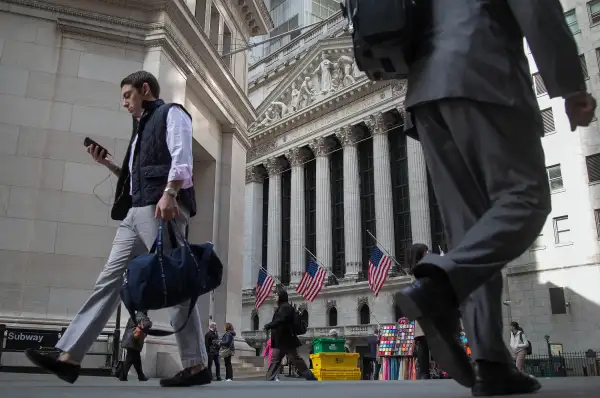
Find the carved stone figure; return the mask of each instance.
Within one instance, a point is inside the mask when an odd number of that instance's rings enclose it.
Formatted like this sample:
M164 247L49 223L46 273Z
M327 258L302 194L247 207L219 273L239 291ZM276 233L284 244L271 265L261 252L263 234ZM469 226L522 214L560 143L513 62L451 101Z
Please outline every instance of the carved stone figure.
M332 82L332 86L331 91L337 91L342 85L342 81L344 77L343 75L343 71L341 65L337 62L336 61L333 65Z
M356 82L354 75L354 70L355 60L351 57L344 55L342 55L337 62L343 69L343 87L348 87L352 85Z
M273 106L272 106L267 109L267 110L264 115L264 117L261 122L258 123L253 129L253 130L257 130L268 125L274 121L277 120L277 115L273 108Z
M313 76L320 72L320 91L324 94L329 92L332 88L332 78L331 71L333 64L328 58L327 53L322 53L322 59L320 63L318 68L313 72Z
M300 96L300 90L298 90L296 82L293 82L291 88L291 98L289 106L291 112L295 112L299 108Z
M301 109L307 106L312 102L314 98L314 94L310 88L309 85L311 78L307 76L303 82L300 87L300 100L299 109Z
M278 106L280 109L280 111L275 113L279 116L276 118L284 118L288 113L288 106L285 104L281 102L277 101L274 101L270 104L273 106Z

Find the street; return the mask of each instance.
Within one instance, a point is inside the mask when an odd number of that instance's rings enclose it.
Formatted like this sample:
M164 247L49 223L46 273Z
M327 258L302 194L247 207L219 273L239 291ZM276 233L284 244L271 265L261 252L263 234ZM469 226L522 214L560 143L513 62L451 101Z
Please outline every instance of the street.
M61 397L78 398L82 397L91 398L123 398L184 397L189 398L201 394L210 394L214 396L256 398L333 398L342 394L344 398L387 397L470 397L470 391L449 380L375 382L371 381L325 382L308 382L295 380L286 380L279 383L269 383L261 381L218 382L206 387L175 389L166 389L158 387L158 379L142 383L133 380L123 384L114 378L98 377L81 377L73 387L64 383L49 375L33 375L0 373L0 397L21 398L57 398ZM600 388L600 377L573 378L542 379L543 388L535 397L586 397L596 397Z

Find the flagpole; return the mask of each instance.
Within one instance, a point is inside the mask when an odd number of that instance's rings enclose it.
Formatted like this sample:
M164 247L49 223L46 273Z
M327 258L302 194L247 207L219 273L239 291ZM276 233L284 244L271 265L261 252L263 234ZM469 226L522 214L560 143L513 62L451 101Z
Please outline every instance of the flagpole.
M272 275L268 270L258 263L255 259L251 257L252 261L268 274L278 285L283 285L280 280L279 280Z
M332 271L327 268L323 263L319 261L317 257L305 246L304 248L307 253L324 269L325 269L327 273L331 276L339 283L339 280Z
M408 273L402 268L401 264L397 261L395 257L390 254L386 249L369 230L365 230L373 240L374 240L377 245L387 256L393 260L400 270L406 275L408 275Z

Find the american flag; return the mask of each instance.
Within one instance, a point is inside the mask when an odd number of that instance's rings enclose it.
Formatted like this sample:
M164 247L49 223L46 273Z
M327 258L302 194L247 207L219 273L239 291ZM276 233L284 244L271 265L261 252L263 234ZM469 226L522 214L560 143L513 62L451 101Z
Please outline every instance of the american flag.
M268 274L265 270L261 268L259 272L258 280L256 288L256 300L255 307L259 308L269 296L274 285L274 280L271 275Z
M307 269L304 273L296 289L296 291L308 301L312 302L316 297L324 286L327 275L327 271L316 263L313 259L308 265Z
M370 289L374 292L375 296L377 296L385 281L388 275L389 270L392 264L391 258L383 253L376 245L372 252L372 254L369 260L368 279Z

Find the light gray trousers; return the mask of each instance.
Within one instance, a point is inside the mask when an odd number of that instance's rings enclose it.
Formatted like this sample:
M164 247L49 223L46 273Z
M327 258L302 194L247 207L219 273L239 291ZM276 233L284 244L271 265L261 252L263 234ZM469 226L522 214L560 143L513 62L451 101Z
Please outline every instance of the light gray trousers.
M155 205L130 209L127 215L118 228L108 260L97 280L92 295L82 307L55 347L70 354L72 360L80 362L96 340L120 302L120 291L123 283L124 271L129 260L135 256L148 251L157 237L159 220L154 217ZM183 367L187 367L207 364L207 356L199 311L195 308L185 328L175 335L178 346ZM172 327L177 328L185 322L189 308L189 303L169 308ZM182 210L180 215L175 221L183 236L186 227L189 221L189 216ZM171 245L166 233L163 240L167 248Z

